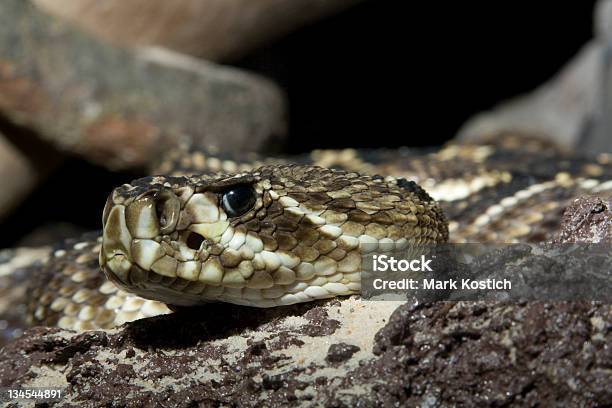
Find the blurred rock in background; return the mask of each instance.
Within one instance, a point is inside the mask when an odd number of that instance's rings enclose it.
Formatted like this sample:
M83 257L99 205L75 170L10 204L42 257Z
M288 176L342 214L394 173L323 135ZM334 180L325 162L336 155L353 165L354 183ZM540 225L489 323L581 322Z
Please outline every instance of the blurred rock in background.
M166 47L177 51L215 61L233 60L262 45L314 20L332 14L361 0L176 0L172 1L156 0L109 0L101 2L96 0L34 0L37 6L77 24L84 29L116 44L126 46L144 46L154 45Z
M532 92L501 104L490 111L479 113L466 122L459 132L459 137L468 138L509 129L536 133L546 136L564 147L573 148L582 153L593 154L612 151L612 0L600 0L595 9L594 22L595 27L594 38L554 77ZM541 53L545 54L547 50L543 49ZM527 59L524 64L531 64Z
M209 145L256 150L274 137L281 137L285 130L285 104L282 92L271 82L255 75L158 49L148 49L131 52L108 46L74 29L71 24L41 12L30 3L19 0L8 0L0 3L0 113L11 121L32 129L44 139L110 168L126 168L146 165L163 147L172 146L181 135L189 135Z

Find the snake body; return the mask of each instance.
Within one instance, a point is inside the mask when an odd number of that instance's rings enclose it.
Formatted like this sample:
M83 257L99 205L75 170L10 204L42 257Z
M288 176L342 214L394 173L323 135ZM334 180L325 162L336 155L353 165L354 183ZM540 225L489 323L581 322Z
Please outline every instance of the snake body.
M260 307L272 307L355 293L360 291L361 256L366 248L405 248L416 243L455 242L514 242L552 239L564 209L574 197L586 194L607 194L612 191L612 159L607 155L582 159L542 142L512 134L474 143L452 144L438 151L426 152L410 150L342 151L319 151L289 160L209 156L189 146L170 152L153 173L169 175L144 178L114 189L105 206L103 235L68 242L54 252L47 263L36 270L37 277L31 280L29 310L30 322L79 330L112 327L127 321L169 312L167 305L185 306L217 301Z

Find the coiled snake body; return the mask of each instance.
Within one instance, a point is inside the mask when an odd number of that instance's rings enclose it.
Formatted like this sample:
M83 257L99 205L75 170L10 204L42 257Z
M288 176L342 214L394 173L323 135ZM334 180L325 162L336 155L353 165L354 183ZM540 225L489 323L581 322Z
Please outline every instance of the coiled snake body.
M473 144L452 144L437 152L427 153L408 150L359 152L354 150L318 152L292 160L298 164L283 164L282 160L254 161L250 165L221 157L210 158L188 147L171 153L156 170L171 175L147 177L114 189L103 212L103 237L73 241L56 250L44 266L37 268L30 290L29 314L32 323L80 330L112 327L127 321L169 312L167 305L186 306L217 301L260 307L270 307L357 293L360 289L361 252L366 244L369 248L404 248L417 243L441 242L450 241L495 241L500 242L539 241L552 238L566 204L577 195L612 192L612 159L605 154L594 159L574 157L545 143L511 134Z

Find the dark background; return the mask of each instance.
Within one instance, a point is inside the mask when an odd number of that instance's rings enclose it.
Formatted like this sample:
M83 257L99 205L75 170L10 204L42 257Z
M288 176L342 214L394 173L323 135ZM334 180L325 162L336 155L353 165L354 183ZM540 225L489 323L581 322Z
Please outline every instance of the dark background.
M530 90L550 77L592 37L592 13L594 1L555 2L551 1L500 1L410 2L399 0L370 0L343 13L294 33L238 63L242 67L264 73L277 81L287 90L291 107L290 118L291 152L299 152L321 147L394 147L404 145L417 146L439 144L452 137L468 117L507 98Z
M285 149L292 154L316 148L423 146L438 145L451 138L470 116L514 95L529 91L550 77L571 58L592 35L592 12L594 1L555 2L551 1L512 2L508 1L421 2L415 3L402 0L369 0L343 13L299 30L233 64L269 76L286 90L290 104L290 142ZM113 187L140 175L132 174L113 174L73 158L65 164L10 217L1 226L0 247L15 245L34 228L49 222L69 222L86 229L99 229L101 211L107 195Z

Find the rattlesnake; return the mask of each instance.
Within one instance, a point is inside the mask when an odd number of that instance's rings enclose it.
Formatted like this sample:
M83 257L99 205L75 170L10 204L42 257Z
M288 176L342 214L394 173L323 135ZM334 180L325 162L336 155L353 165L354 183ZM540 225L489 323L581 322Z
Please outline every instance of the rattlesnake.
M171 312L167 305L185 306L214 300L259 307L270 307L359 292L360 250L364 245L405 247L418 242L499 242L542 241L552 239L567 204L577 195L612 192L612 156L603 154L595 158L580 158L533 137L504 132L475 142L452 143L437 151L404 149L321 151L289 159L262 159L249 155L209 155L187 144L168 153L152 173L168 176L151 176L117 188L110 196L103 213L104 237L93 235L64 243L55 250L46 263L31 269L28 310L30 324L54 325L77 330L112 327L131 320ZM99 264L110 279L103 277Z

